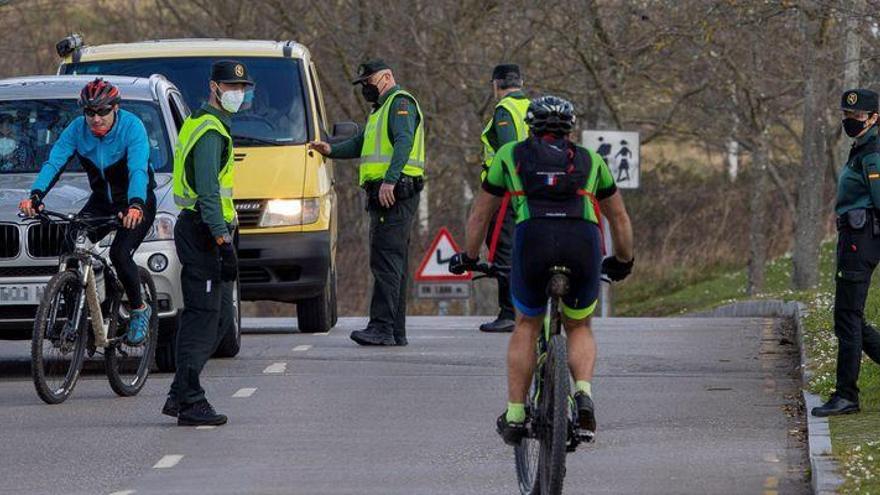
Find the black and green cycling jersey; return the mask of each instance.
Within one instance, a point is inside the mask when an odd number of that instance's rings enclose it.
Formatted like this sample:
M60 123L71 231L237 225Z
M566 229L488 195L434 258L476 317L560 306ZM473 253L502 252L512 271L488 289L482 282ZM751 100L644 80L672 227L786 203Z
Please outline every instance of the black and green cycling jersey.
M524 141L507 143L498 150L491 164L482 185L485 191L496 196L503 196L508 192L516 215L518 224L535 217L552 217L558 215L546 214L546 200L542 198L540 208L534 196L531 200L525 191L535 189L533 185L526 184L522 169L524 158L529 156L528 148L537 144L544 145L540 138L531 136ZM617 189L613 176L608 166L600 156L591 150L575 145L565 140L558 140L555 144L551 143L546 146L569 146L585 174L583 185L577 184L576 198L563 201L571 205L573 200L576 212L572 214L572 209L568 208L569 213L563 216L579 218L598 224L598 217L596 209L598 201L613 195ZM536 177L547 182L538 186L554 187L558 176L565 176L562 172L547 173L539 171ZM515 156L521 157L518 164Z

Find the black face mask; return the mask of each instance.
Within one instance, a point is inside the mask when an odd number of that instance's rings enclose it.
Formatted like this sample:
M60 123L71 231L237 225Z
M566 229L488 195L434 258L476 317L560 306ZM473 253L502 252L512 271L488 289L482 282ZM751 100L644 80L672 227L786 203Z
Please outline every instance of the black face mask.
M364 83L361 88L362 95L367 102L372 103L376 103L378 100L380 95L379 90L377 86L372 84Z
M854 138L858 136L865 128L866 121L861 121L856 119L850 118L845 118L842 122L844 131L849 137Z

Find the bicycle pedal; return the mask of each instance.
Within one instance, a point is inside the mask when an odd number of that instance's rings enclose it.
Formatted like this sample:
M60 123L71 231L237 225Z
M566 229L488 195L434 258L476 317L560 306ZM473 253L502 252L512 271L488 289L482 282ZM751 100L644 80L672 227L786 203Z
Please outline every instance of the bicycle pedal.
M582 429L578 428L575 433L580 442L586 443L590 443L594 441L595 437L595 432L590 430Z

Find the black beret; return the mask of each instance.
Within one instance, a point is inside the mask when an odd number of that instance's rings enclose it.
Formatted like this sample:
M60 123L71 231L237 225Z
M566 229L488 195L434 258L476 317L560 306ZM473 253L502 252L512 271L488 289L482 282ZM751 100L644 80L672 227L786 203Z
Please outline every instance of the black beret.
M520 79L522 79L521 71L519 65L515 64L501 64L494 67L492 76L493 80L503 80L510 76L514 76Z
M371 76L376 73L383 70L389 70L392 68L381 59L374 59L361 64L358 68L358 77L352 81L353 86L363 82Z
M878 112L878 93L865 89L853 89L843 92L841 99L841 110L847 110L873 112Z
M246 65L240 62L233 60L220 60L213 63L211 75L211 80L220 83L226 83L231 84L242 83L253 86L254 82L250 77Z

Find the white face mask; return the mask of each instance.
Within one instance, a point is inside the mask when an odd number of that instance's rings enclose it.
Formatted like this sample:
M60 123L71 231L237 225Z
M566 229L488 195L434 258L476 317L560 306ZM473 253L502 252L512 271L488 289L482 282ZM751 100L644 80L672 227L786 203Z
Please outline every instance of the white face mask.
M14 139L6 137L0 137L0 156L5 156L11 154L16 148L16 142Z
M234 113L238 112L241 107L245 97L245 92L242 90L231 90L222 93L220 100L221 105L227 112Z

